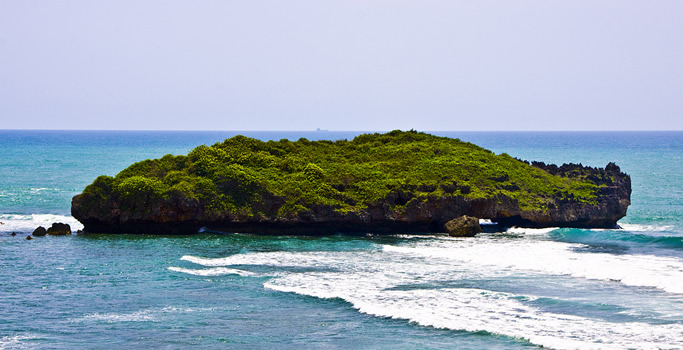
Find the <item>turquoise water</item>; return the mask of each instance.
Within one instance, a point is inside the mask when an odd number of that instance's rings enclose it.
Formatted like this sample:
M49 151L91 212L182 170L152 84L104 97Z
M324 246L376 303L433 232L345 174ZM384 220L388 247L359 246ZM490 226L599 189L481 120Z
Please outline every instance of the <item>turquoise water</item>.
M418 236L399 233L392 236L273 237L236 234L183 236L80 235L24 239L37 225L60 221L80 226L69 214L70 199L99 174L113 175L135 161L167 154L183 154L199 144L212 144L238 132L105 132L83 131L0 131L0 284L0 348L233 348L430 348L511 349L543 346L551 348L683 348L683 161L683 132L440 132L435 134L460 138L523 159L558 163L572 162L601 167L614 160L633 180L632 204L620 230L520 229L483 234L475 239L455 239L440 235ZM242 132L259 139L350 139L358 132Z

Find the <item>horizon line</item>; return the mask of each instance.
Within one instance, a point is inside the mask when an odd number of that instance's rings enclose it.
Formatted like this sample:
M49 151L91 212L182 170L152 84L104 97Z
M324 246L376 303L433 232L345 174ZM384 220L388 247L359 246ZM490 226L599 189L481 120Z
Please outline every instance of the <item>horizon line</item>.
M322 133L333 132L361 132L365 133L372 132L388 132L396 130L407 131L412 130L429 133L432 132L683 132L683 129L646 129L642 130L634 129L615 129L577 130L525 130L521 129L513 130L418 130L413 128L409 129L363 130L342 130L320 129L284 130L243 129L242 130L234 129L217 129L213 130L209 129L47 129L15 128L4 129L0 127L0 131L93 131L102 132L106 131L119 132L318 132Z

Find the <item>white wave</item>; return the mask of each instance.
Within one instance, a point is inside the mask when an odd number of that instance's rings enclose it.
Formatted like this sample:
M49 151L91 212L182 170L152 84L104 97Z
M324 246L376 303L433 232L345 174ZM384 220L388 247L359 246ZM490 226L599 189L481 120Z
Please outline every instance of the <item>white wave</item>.
M605 253L585 253L577 252L585 245L548 241L537 241L525 240L497 242L492 240L483 244L479 242L455 241L447 245L442 243L411 247L399 246L384 246L384 250L416 256L423 256L448 260L455 264L469 266L473 268L486 267L502 272L512 273L522 270L558 275L570 275L576 277L617 282L630 286L651 287L658 288L671 293L683 293L683 262L681 258L630 254L616 255Z
M35 194L44 191L60 191L60 189L56 188L48 188L43 187L39 188L30 188L29 190L33 193Z
M445 238L441 240L425 241L414 246L383 246L383 251L398 253L411 257L430 258L435 261L454 266L462 266L476 270L496 271L497 274L512 274L525 271L555 275L569 275L575 277L616 282L631 286L658 288L671 293L683 294L683 260L679 258L631 254L615 255L606 253L580 252L584 245L550 241L513 240L461 240ZM211 267L237 265L261 265L283 267L332 266L337 269L343 267L347 260L354 260L359 253L338 253L332 256L324 252L309 252L295 253L302 259L290 259L291 255L284 255L280 252L239 254L223 258L210 259L184 255L181 259L201 265Z
M654 326L643 323L614 323L598 321L576 316L543 312L518 301L516 295L477 289L448 288L443 289L399 291L376 288L372 290L354 288L355 281L348 278L328 278L331 276L312 276L308 275L279 279L265 285L270 289L323 298L340 298L350 303L361 312L375 316L409 320L425 326L474 332L485 331L525 339L535 344L557 349L597 348L608 349L637 348L641 349L674 348L683 345L676 337L683 329L682 325L666 325Z
M188 307L180 307L168 306L161 309L160 312L167 313L186 313L207 312L211 312L219 310L227 310L231 308L223 307L198 308Z
M169 306L162 308L156 308L146 309L128 313L95 313L86 315L82 317L72 319L69 321L75 323L82 322L101 322L108 323L131 322L161 322L165 315L173 313L184 313L211 312L216 310L219 308L191 308Z
M526 269L530 275L547 274L571 275L588 278L622 279L622 283L640 285L656 285L675 290L677 281L683 281L682 261L668 258L661 260L653 256L618 256L576 252L580 245L524 239L499 241L494 239L454 240L445 238L411 242L412 246L385 246L379 251L326 252L269 252L240 254L214 259L186 256L181 259L205 266L218 267L237 265L247 269L251 266L266 266L279 269L278 276L263 284L270 289L321 298L338 298L348 302L361 312L376 316L403 319L426 326L467 331L485 331L529 340L535 344L557 349L632 348L646 349L683 347L683 323L653 325L637 322L616 323L573 315L544 311L524 303L537 296L464 288L444 288L434 289L418 287L445 285L457 280L489 279L523 274ZM313 270L299 269L291 270L286 267L309 267ZM600 271L593 276L591 269ZM408 289L401 286L417 286Z
M34 231L38 226L42 226L48 229L53 223L58 222L65 223L70 225L72 232L83 229L83 225L77 220L71 216L67 216L50 214L33 214L29 215L11 214L0 214L0 220L3 224L0 227L0 232L7 232L30 233Z
M445 237L448 235L445 233L425 233L409 234L402 233L398 234L366 234L366 237L382 237L384 238L389 237L405 239L421 239L433 237Z
M168 267L168 269L172 271L184 273L201 276L212 276L231 275L250 276L254 276L255 274L251 272L242 270L221 267L206 269L189 269L177 267Z
M103 322L107 323L130 322L159 322L159 319L149 310L142 310L137 312L127 313L96 313L87 315L80 318L72 319L71 322Z
M619 225L623 230L637 232L662 232L674 230L672 225L645 225L635 224L619 223Z
M511 227L506 230L507 233L521 234L528 235L546 235L551 232L555 230L559 229L559 227L541 228L529 228L515 227Z
M4 336L0 337L0 350L9 349L29 349L35 347L25 343L24 340L36 339L31 336L13 335L15 336Z
M308 267L315 268L320 267L343 268L351 260L358 256L374 255L366 251L362 252L303 252L291 253L279 252L270 252L237 254L222 258L202 258L191 256L184 256L180 259L191 262L199 265L211 267L236 265L253 266L267 266L280 268L303 267ZM270 276L274 275L269 273Z

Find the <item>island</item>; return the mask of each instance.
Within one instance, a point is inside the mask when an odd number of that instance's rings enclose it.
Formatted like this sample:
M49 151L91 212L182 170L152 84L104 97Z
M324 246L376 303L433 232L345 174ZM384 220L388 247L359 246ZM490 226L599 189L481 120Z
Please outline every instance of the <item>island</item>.
M504 153L497 154L468 142L414 131L397 131L359 135L352 140L322 141L296 140L263 141L243 136L236 136L210 146L198 146L186 155L170 155L133 164L115 176L101 176L72 199L72 215L84 225L84 232L154 234L193 234L204 230L241 233L322 235L340 233L367 233L444 232L446 223L461 216L488 219L503 226L535 227L615 228L619 219L625 216L630 202L631 178L612 162L601 168L572 164L557 165L523 161Z

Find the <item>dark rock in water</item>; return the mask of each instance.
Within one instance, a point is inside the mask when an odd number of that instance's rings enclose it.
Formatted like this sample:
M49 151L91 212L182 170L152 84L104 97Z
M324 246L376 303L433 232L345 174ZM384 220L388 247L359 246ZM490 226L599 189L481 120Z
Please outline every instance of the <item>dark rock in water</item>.
M70 235L71 233L71 229L69 225L68 224L60 223L53 223L51 227L47 229L47 234L52 235Z
M29 236L26 237L26 240L33 240L34 238L29 235Z
M47 234L47 230L44 227L40 226L33 231L32 235L35 236L44 236Z
M474 237L478 233L483 231L479 223L479 218L464 215L457 218L451 220L447 222L444 226L449 235L455 237Z
M12 232L11 234L12 236L16 236L18 234L16 232Z

